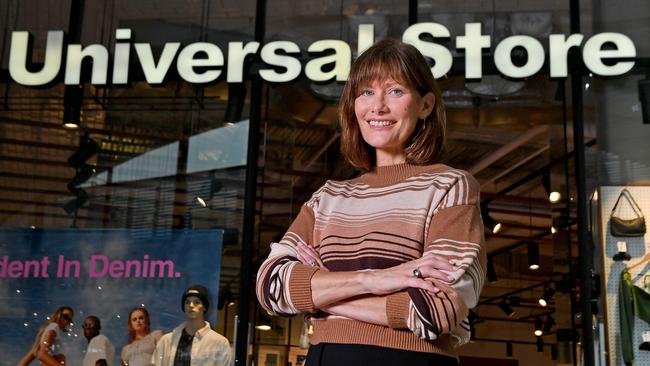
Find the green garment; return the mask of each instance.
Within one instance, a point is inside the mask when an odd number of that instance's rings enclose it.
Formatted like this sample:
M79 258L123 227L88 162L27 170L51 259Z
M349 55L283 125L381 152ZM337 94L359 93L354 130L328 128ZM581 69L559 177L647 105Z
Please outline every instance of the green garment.
M633 284L632 277L626 268L621 273L619 288L619 313L621 333L621 339L623 358L626 365L632 365L634 360L634 346L633 342L634 326L634 314L650 324L650 294Z

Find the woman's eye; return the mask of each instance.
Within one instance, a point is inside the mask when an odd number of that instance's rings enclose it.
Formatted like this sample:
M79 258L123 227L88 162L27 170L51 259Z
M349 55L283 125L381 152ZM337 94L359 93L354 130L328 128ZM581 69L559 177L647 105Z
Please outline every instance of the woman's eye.
M403 95L404 93L402 89L399 88L395 88L390 90L390 94L397 95Z
M372 95L372 91L368 90L364 90L361 92L361 96L368 96Z

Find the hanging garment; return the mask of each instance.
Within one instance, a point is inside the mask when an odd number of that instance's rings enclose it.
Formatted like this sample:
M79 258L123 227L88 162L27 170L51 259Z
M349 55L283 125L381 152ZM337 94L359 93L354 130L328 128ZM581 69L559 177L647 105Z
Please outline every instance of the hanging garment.
M623 357L625 364L631 366L634 360L634 348L633 344L634 324L634 315L650 324L650 294L633 284L631 273L625 268L621 273L619 288L619 316L621 332L621 340Z

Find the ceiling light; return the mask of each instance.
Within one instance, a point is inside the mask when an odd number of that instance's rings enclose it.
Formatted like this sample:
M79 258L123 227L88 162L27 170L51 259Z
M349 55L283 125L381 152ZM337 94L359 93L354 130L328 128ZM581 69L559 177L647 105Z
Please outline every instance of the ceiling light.
M541 306L546 307L548 305L548 301L546 300L542 297L543 298L538 299L538 302Z
M218 311L219 310L223 310L224 306L231 306L235 304L235 298L229 285L226 285L225 287L220 290L219 295L217 306Z
M555 226L551 226L551 230L549 231L553 234L556 234L557 232L557 228L556 230Z
M489 215L487 207L487 205L481 205L481 216L484 224L493 234L497 234L501 229L502 228L502 224Z
M260 315L258 319L257 323L255 327L258 330L263 331L267 331L272 329L272 322L270 318L264 313L259 313Z
M547 306L555 291L551 286L547 285L546 285L542 296L538 301L541 306Z
M207 204L204 199L198 196L197 195L196 200L202 207L207 207Z
M551 203L555 203L559 202L562 198L562 196L560 192L559 191L555 191L551 189L551 180L550 173L551 172L547 171L546 172L542 174L542 185L548 195L548 199Z
M547 194L549 194L551 191L551 185L550 172L547 168L542 175L541 178L541 182L543 187Z
M497 234L501 229L502 225L500 222L495 222L497 223L493 226L492 230L493 234Z
M550 191L548 198L550 203L556 203L560 201L562 197L561 193L557 191L552 191L551 193Z
M83 100L84 89L83 85L67 85L64 90L63 107L63 115L62 126L67 129L75 129L79 128L80 122L82 102Z
M538 337L540 337L543 333L542 329L543 325L541 318L536 318L535 320L534 335Z
M532 270L538 270L540 267L540 262L539 247L537 243L531 242L529 243L528 244L528 259L529 269Z
M509 304L504 300L498 304L498 306L508 317L512 317L515 313L515 312Z

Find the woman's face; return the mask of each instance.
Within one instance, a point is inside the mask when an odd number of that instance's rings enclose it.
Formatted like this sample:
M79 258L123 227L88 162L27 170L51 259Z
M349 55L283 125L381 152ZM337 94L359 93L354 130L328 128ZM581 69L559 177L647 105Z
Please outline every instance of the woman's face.
M58 323L59 328L65 331L70 324L72 323L73 317L73 313L72 311L68 309L64 309L61 314L59 318L57 323Z
M405 162L404 150L417 125L418 119L423 119L429 115L433 109L434 99L433 93L429 93L423 97L416 91L407 86L389 78L382 80L376 80L362 88L355 100L355 113L364 141L376 149L377 166L396 164Z
M145 330L147 325L146 318L144 312L143 312L139 310L135 310L131 315L130 321L132 327L136 332Z

